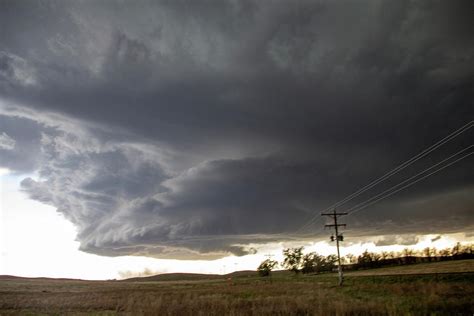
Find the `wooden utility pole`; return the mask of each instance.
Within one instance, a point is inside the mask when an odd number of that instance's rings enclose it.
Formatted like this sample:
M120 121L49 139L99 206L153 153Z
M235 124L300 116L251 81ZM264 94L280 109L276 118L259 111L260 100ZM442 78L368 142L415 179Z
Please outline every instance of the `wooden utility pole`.
M336 208L335 210L334 208L333 213L322 213L321 216L328 216L333 218L334 222L334 224L328 224L324 226L327 227L334 227L336 235L332 235L331 237L331 241L336 241L337 249L338 263L339 285L342 286L343 284L343 274L340 255L339 244L340 241L343 241L343 235L339 233L338 227L346 227L346 224L338 224L337 217L349 214L345 212L339 213L336 212Z

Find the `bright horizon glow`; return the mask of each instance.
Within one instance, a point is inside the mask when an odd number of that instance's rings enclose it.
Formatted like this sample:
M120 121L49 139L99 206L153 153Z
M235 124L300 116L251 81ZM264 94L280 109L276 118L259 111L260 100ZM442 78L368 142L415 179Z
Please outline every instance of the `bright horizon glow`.
M179 272L223 274L239 270L255 270L259 263L270 256L275 260L282 262L282 249L289 247L305 246L305 252L315 251L322 255L335 254L335 247L325 241L313 242L271 243L264 245L251 245L258 249L258 254L239 257L231 256L209 261L201 260L175 260L133 256L105 257L79 251L79 242L75 240L76 228L52 207L27 198L19 189L19 184L25 176L12 175L7 169L0 169L0 274L32 277L74 278L96 280L123 278L164 273ZM430 241L438 235L419 236L419 243L408 248L420 250L426 247L434 247L441 249L453 246L457 241L474 242L473 237L468 238L462 233L441 236L437 241ZM351 254L358 255L364 251L402 251L407 245L376 246L374 242L359 242L341 248L341 255Z

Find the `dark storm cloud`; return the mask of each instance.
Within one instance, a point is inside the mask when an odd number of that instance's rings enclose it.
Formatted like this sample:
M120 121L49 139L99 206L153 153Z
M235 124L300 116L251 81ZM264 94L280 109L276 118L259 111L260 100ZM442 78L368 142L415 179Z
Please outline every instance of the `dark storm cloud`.
M9 117L0 115L0 163L1 167L8 168L15 171L22 172L33 172L38 166L37 159L40 154L41 148L41 133L47 131L46 127L32 120L15 117Z
M15 147L0 145L1 165L21 172L39 169L40 179L24 179L23 187L31 197L53 205L77 226L82 250L106 255L139 254L167 257L218 256L227 251L243 255L249 242L280 239L297 230L314 211L337 201L472 119L474 51L471 1L430 2L420 1L271 1L198 1L146 2L7 1L0 3L0 92L2 97L0 134L15 140ZM473 178L468 159L399 195L351 217L352 234L417 233L472 229ZM471 130L385 184L385 188L471 143ZM26 147L35 155L17 154Z
M4 132L0 135L0 148L2 148L4 150L11 150L15 148L16 142L16 141L12 139L9 135Z

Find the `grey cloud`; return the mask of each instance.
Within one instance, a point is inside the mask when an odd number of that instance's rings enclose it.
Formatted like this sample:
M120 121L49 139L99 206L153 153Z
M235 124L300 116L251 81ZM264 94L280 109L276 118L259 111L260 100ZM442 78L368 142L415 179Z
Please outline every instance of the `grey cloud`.
M108 240L125 238L129 234L133 236L142 234L146 230L141 228L154 215L152 207L158 203L153 203L152 195L162 191L160 183L167 177L157 162L148 160L143 154L125 146L108 150L92 151L86 147L80 149L74 146L75 135L61 133L49 139L47 144L42 147L44 155L40 170L40 177L45 180L35 181L29 177L22 182L22 187L33 198L53 205L78 227L78 236L86 243L99 244ZM153 221L149 225L156 225Z
M15 172L30 172L37 168L41 149L41 141L42 133L48 129L46 127L32 120L6 116L0 114L0 165L9 169Z
M395 235L396 234L411 234L415 233L422 234L452 233L462 231L471 231L474 227L474 223L472 219L472 206L474 202L472 195L473 186L468 186L461 189L443 190L439 188L435 191L429 191L423 192L421 188L396 195L390 199L381 202L367 209L348 217L344 221L349 225L348 234L355 236L374 235L378 232ZM433 178L423 184L423 188L429 187L430 183L434 183L438 182L436 178Z
M240 254L248 251L240 246L253 238L263 241L287 238L316 211L353 192L472 119L474 44L472 40L471 2L383 1L273 1L138 1L124 5L118 2L21 1L0 3L0 114L0 130L17 141L14 150L0 150L1 164L15 171L39 170L40 180L25 180L22 185L31 197L53 205L77 226L82 250L106 255L135 254L176 257L219 256L229 251ZM400 194L347 219L353 235L393 234L466 230L473 226L472 207L473 176L469 158ZM377 188L381 191L471 143L472 129ZM361 197L361 201L376 193L376 189Z
M375 244L376 246L380 246L401 245L407 245L407 246L416 244L418 241L418 237L415 235L410 236L402 235L404 236L397 235L394 235L390 236L385 236L382 238L376 241Z
M3 131L0 135L0 148L3 149L7 150L11 150L15 148L16 141L9 136L9 135L4 132Z
M0 52L0 85L3 89L7 90L15 86L32 86L37 83L36 79L35 70L30 66L26 60L18 56L1 51Z

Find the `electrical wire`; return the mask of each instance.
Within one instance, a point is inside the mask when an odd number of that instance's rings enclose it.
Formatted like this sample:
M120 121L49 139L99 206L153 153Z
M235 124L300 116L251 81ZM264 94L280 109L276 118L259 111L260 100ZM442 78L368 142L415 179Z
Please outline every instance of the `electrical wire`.
M474 120L470 121L450 134L446 136L437 142L411 158L393 169L377 179L371 182L365 186L323 210L313 213L313 217L296 231L295 234L299 234L317 222L319 217L319 213L321 213L343 205L353 199L369 190L378 184L404 169L420 159L426 156L441 146L458 136L465 132L474 126Z
M465 154L465 155L434 171L408 184L392 192L373 201L365 205L360 206L360 207L352 209L352 211L347 215L351 215L368 207L384 199L393 195L398 192L403 190L429 177L462 160L468 157L473 154L474 154L474 152L469 152L471 153ZM428 169L422 172L423 173L432 168L428 168ZM467 148L471 148L474 146L472 145Z

